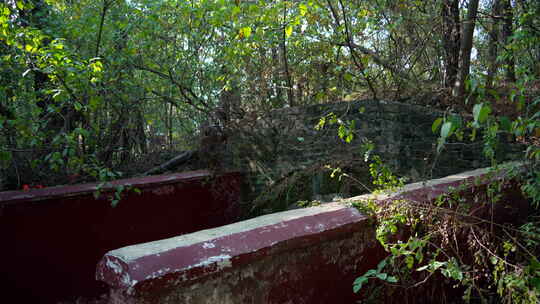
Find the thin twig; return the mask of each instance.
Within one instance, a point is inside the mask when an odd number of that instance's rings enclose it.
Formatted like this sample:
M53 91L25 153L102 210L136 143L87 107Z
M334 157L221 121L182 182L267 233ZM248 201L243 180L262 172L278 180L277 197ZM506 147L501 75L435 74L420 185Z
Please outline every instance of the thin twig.
M506 264L513 267L517 269L519 269L523 268L516 265L510 263L501 258L484 245L478 239L474 231L474 228L471 227L471 231L473 236L478 244L479 245L483 248L489 253L493 256L502 261Z

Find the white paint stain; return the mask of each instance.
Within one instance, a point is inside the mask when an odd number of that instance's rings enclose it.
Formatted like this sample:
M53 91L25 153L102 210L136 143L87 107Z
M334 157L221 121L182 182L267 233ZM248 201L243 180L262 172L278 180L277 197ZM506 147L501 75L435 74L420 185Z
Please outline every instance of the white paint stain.
M166 274L171 273L171 268L170 268L166 267L168 268L159 269L159 270L154 272L150 274L145 277L145 280L154 279L158 277L162 276Z
M113 260L107 257L106 262L107 267L111 269L117 274L123 273L122 272L123 270L121 266L117 261L113 261Z
M112 269L115 274L120 275L119 281L125 286L131 287L132 286L136 283L136 281L132 281L128 272L124 270L122 266L118 261L114 260L107 256L106 261L106 266L110 269Z
M231 256L226 254L221 254L221 255L209 257L205 260L202 261L197 264L190 266L189 268L204 266L207 266L215 263L217 266L218 270L227 267L232 267Z
M284 228L288 227L288 224L285 222L283 221L281 222L276 225L273 226L276 228Z
M205 249L215 248L216 247L215 244L214 244L210 242L206 242L201 246Z

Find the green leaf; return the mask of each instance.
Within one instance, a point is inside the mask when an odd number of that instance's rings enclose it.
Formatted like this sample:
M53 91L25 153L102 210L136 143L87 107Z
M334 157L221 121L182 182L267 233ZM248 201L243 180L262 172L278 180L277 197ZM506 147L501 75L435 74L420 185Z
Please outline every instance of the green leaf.
M387 260L385 259L383 259L377 266L377 270L380 272L386 265L387 264Z
M451 135L452 131L452 122L445 122L442 127L441 130L440 134L441 138L445 139L449 137Z
M12 156L11 152L7 151L0 151L0 161L2 161L6 163L12 160Z
M502 130L510 132L512 128L512 124L509 118L505 116L501 116L499 119L500 125Z
M441 118L439 118L435 120L432 125L432 132L435 133L436 133L440 126L443 121L443 119Z
M355 285L359 284L363 284L364 282L368 281L368 278L364 276L363 276L356 278L353 284Z
M101 101L101 99L97 96L92 96L89 101L89 104L88 104L91 110L96 110L99 105L100 105Z
M344 125L340 125L338 129L338 136L342 139L344 139L346 135L346 130Z
M305 16L308 10L307 6L304 4L299 4L299 12L301 16Z
M370 57L369 55L366 55L361 57L361 61L364 67L367 67L369 63Z
M376 277L382 280L386 280L388 276L386 273L380 273L376 275Z
M490 107L489 106L482 103L478 104L476 104L473 108L473 113L474 121L478 123L484 123L491 111Z
M532 271L540 270L540 263L537 258L533 257L534 258L531 258L530 262L530 266Z
M424 256L423 255L422 249L419 249L416 253L416 257L415 255L416 261L417 259L419 263L422 262Z
M319 121L315 127L313 127L317 130L319 130L323 129L326 123L326 117L321 117Z
M374 269L371 269L369 270L363 275L367 277L368 276L372 276L376 274L378 272Z
M85 137L88 137L89 135L89 134L88 130L87 130L83 128L76 128L74 131L79 134Z
M460 281L463 279L463 273L459 267L456 263L456 262L453 257L452 260L447 264L447 268L441 270L441 273L446 277L454 279Z
M393 283L397 283L398 281L398 279L394 276L390 276L385 280L388 282Z
M473 108L473 116L475 121L479 121L479 118L481 110L483 106L483 104L475 104L475 106Z
M234 8L233 6L232 13L231 11L233 17L240 13L241 11L240 7L239 6L235 6Z
M533 285L536 290L539 291L540 291L540 279L539 277L535 277L531 279L530 280L531 285Z
M414 257L410 255L409 255L407 256L406 256L405 260L407 267L407 268L412 269L414 265Z
M245 38L249 38L251 35L252 31L251 27L244 27L240 29L240 36Z
M285 34L287 38L291 36L293 31L293 27L291 26L287 26L285 29Z
M367 282L368 280L368 278L364 276L361 276L356 279L353 284L353 292L356 293L362 288L363 283Z

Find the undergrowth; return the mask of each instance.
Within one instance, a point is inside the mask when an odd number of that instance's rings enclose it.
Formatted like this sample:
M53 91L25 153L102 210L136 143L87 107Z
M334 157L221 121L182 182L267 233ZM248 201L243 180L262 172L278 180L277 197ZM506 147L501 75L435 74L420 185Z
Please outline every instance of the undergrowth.
M540 130L539 113L537 107L540 103L540 98L522 102L519 107L529 109L514 119L493 114L489 99L481 95L483 91L477 88L470 94L476 97L472 120L468 122L454 119L456 115L449 115L435 121L432 128L434 132L441 131L436 152L443 153L447 140L453 136L460 140L465 140L464 134L470 134L471 141L481 136L484 144L484 155L492 161L492 168L483 180L477 180L471 185L464 185L440 196L434 201L395 200L383 203L370 200L355 202L354 206L375 219L377 239L388 254L377 266L358 277L353 284L353 292L362 294L362 303L531 303L540 303L540 147L537 135ZM502 137L526 144L521 162L504 165L497 164L496 146L500 144ZM370 173L378 190L399 188L400 183L382 163L380 159L371 157Z
M538 303L540 294L540 264L537 257L540 253L540 213L537 205L533 205L530 197L518 199L518 195L527 179L526 175L496 181L488 184L459 189L440 196L433 204L408 200L400 200L381 205L370 202L357 202L356 205L377 218L376 238L389 254L376 268L368 271L354 281L353 291L374 295L377 288L379 297L386 298L390 295L407 294L409 299L428 294L428 289L438 289L438 296L429 300L425 299L419 302L453 302L461 298L467 302L480 303Z

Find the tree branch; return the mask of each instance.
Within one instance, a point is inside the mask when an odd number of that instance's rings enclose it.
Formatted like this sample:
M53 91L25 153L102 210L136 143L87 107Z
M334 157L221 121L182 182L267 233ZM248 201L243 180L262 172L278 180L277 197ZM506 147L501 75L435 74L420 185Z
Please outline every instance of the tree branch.
M160 71L144 66L140 65L132 64L133 67L140 70L149 72L154 74L164 79L168 80L172 83L177 86L182 96L189 105L193 107L197 110L202 112L209 115L209 105L200 98L189 88L185 86L173 78L171 70L168 75ZM197 103L203 104L203 107L198 106ZM157 96L164 97L159 95Z
M96 44L95 53L95 57L98 57L99 55L99 50L102 37L102 33L104 24L105 17L110 4L111 3L106 0L103 0L103 5L102 9L101 16L98 33Z
M358 45L351 41L348 43L337 43L333 42L334 45L341 46L347 46L351 48L359 51L371 57L375 63L390 71L401 78L409 79L409 75L397 69L388 61L381 58L376 52L362 46Z

